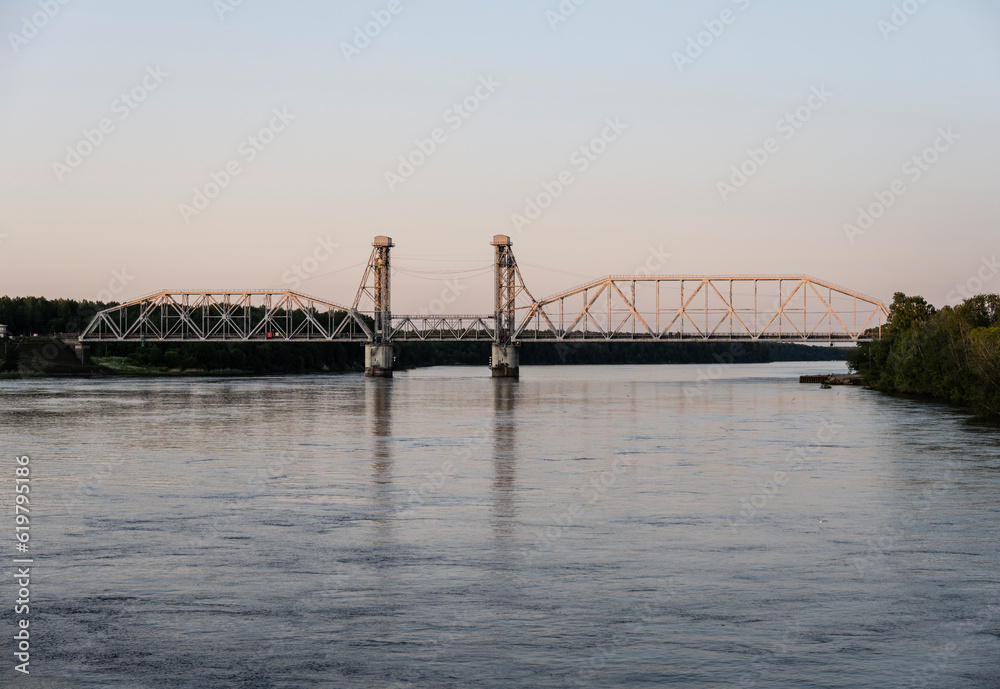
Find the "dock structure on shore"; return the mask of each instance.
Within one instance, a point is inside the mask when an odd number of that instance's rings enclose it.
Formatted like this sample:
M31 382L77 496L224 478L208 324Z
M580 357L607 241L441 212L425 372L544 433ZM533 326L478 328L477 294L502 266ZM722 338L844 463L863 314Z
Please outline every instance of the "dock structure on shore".
M863 377L859 374L821 374L817 375L801 375L798 382L805 384L845 385L854 386L859 386L864 384Z

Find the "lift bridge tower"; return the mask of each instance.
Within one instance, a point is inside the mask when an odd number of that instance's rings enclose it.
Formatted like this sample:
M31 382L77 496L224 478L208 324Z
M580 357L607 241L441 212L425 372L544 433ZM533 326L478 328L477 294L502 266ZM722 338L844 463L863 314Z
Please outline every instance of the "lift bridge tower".
M491 366L492 378L519 378L519 343L514 340L518 325L516 321L516 303L519 296L527 293L512 250L512 243L508 235L495 235L491 244L495 249L495 332L492 347Z
M376 236L373 242L373 249L353 306L354 312L358 311L363 299L368 298L372 304L373 329L371 342L365 346L365 369L367 377L392 377L394 358L394 348L391 340L392 326L390 284L390 250L394 245L392 239L386 236Z

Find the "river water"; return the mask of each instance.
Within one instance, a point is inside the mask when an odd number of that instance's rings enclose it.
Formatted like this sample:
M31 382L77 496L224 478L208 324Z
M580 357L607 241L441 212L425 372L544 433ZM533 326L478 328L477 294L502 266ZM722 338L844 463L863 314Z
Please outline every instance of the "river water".
M226 379L0 381L1 504L11 536L0 585L4 686L51 687L997 687L1000 681L1000 428L974 423L958 409L858 389L798 384L800 373L841 371L843 364L826 362L737 366L524 367L521 381L491 380L486 368L435 368L397 373L394 380L367 380L359 375ZM31 675L14 673L13 478L18 454L31 457Z

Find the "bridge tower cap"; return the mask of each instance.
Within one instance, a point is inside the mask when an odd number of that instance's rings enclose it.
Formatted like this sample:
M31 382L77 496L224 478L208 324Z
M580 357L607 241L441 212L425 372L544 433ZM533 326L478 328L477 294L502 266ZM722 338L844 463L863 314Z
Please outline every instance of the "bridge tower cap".
M509 236L500 234L501 235L495 235L491 243L492 246L512 246L511 240Z
M391 238L387 236L380 235L375 237L372 246L375 247L392 247L394 246L393 242Z

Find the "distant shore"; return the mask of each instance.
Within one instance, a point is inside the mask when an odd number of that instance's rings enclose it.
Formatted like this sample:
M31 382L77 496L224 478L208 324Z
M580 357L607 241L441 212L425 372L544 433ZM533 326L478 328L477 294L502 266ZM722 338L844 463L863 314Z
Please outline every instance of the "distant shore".
M21 339L6 339L0 347L1 378L76 377L178 377L202 376L239 377L271 375L362 372L363 368L363 350L357 345L335 343L239 343L230 345L217 343L149 343L142 345L131 343L100 344L92 347L90 364L79 361L72 347L57 337L33 337ZM844 361L849 350L843 348L810 346L785 343L607 342L528 343L522 345L521 361L525 365L593 365L726 364L770 363L777 361ZM488 366L490 351L489 342L458 342L454 343L404 343L397 350L396 370L438 366Z

